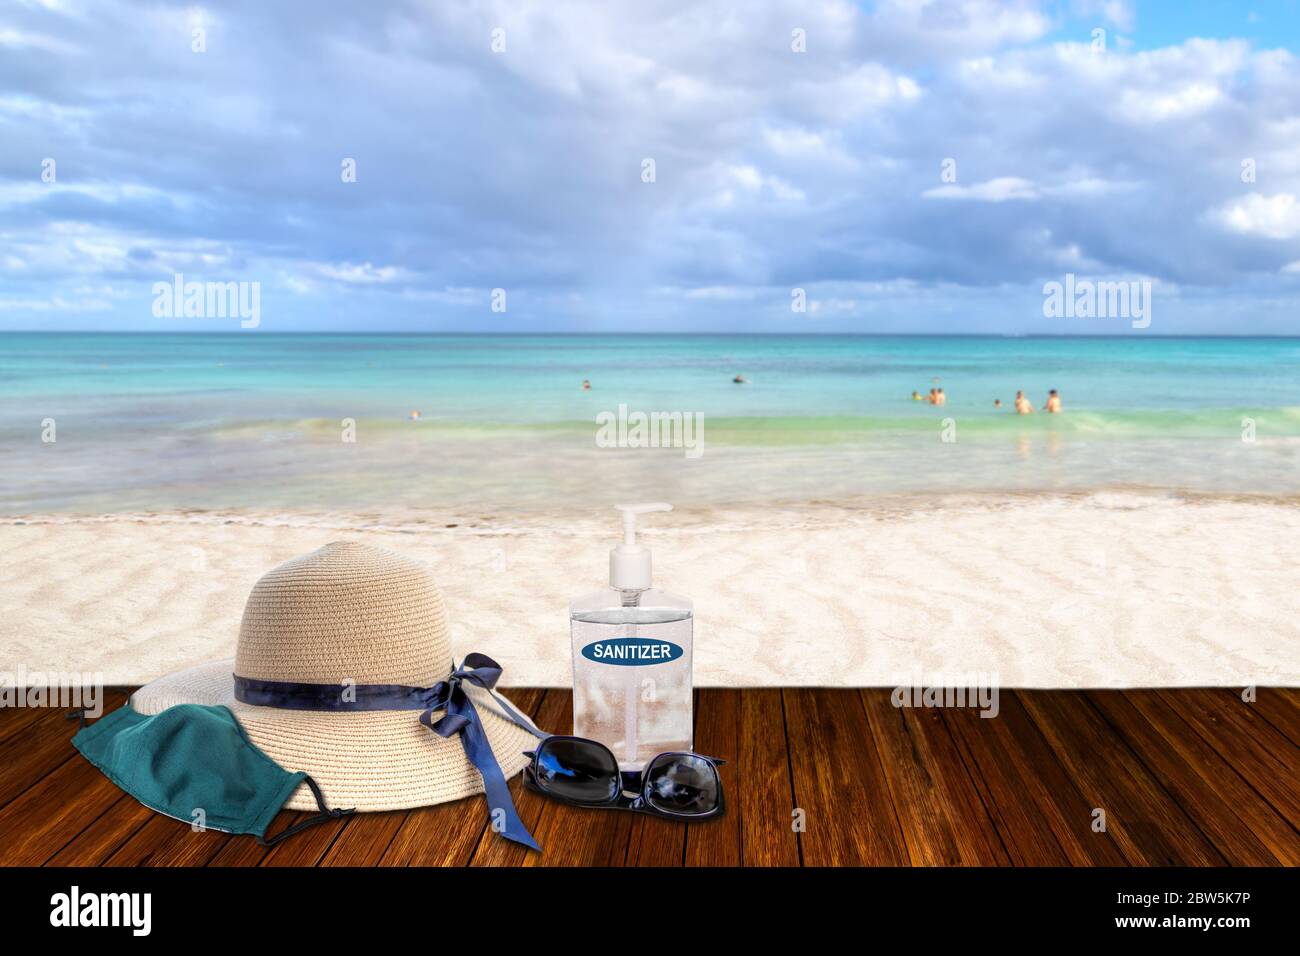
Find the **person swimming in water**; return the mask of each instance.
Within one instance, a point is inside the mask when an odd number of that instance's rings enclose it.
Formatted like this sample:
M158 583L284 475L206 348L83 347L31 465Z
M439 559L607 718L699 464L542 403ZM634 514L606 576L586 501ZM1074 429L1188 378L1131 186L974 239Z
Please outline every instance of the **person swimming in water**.
M1015 407L1016 413L1022 415L1033 414L1034 410L1033 406L1024 395L1023 391L1017 391L1015 401Z
M733 379L733 383L738 384L747 384L747 379L741 374L736 374Z
M944 406L946 403L946 397L943 389L939 387L936 391L935 404L939 406Z
M1045 406L1044 410L1050 413L1060 413L1062 409L1060 397L1056 389L1051 389Z
M914 390L911 397L913 401L923 401L924 397L917 391Z
M996 409L1000 409L1002 406L1001 400L996 398L993 404Z
M590 381L585 378L582 383L582 390L586 391L590 391L592 388Z
M415 422L419 420L421 416L421 412L417 409L411 411L408 417L409 421Z

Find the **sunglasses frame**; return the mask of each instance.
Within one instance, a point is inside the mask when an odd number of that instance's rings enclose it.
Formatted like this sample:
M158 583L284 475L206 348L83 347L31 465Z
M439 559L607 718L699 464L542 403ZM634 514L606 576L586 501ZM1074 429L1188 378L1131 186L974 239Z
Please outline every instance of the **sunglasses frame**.
M549 790L539 779L536 772L538 755L550 741L574 741L598 747L607 753L617 769L618 761L608 747L598 741L570 735L553 735L548 737L534 750L524 752L530 759L530 764L525 768L524 779L526 788L558 801L574 806L598 809L615 809L648 814L680 822L712 819L722 816L725 811L725 800L722 780L718 768L726 764L726 760L688 751L671 751L658 754L645 763L641 771L618 771L618 792L608 799L592 802L578 801ZM717 803L713 808L702 813L685 813L668 811L656 806L647 794L651 783L646 773L654 763L667 756L687 756L697 758L709 765L717 781ZM639 778L640 788L635 796L630 795L626 786L630 778Z

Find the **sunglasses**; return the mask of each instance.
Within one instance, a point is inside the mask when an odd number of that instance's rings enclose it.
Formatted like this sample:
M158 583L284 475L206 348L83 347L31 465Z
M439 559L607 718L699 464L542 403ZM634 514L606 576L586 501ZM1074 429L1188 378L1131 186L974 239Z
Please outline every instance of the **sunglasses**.
M527 788L564 802L580 806L621 809L675 819L701 820L721 816L724 811L723 789L718 769L726 761L690 752L665 752L650 760L640 772L621 772L612 751L597 741L571 736L550 736L535 749L524 754L532 759L525 771L525 784Z

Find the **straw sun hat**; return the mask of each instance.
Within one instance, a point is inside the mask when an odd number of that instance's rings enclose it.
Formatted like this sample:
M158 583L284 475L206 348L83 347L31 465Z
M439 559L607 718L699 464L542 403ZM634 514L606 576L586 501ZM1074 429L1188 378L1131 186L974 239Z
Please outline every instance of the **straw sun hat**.
M131 706L148 716L180 703L228 706L254 744L287 771L305 771L319 784L329 805L367 811L403 809L451 801L482 792L482 780L456 735L445 739L421 724L418 710L334 712L285 709L247 704L235 698L234 675L255 680L327 684L391 684L428 688L447 678L452 666L446 610L440 593L426 567L392 552L358 543L336 542L276 567L259 580L246 601L235 658L199 666L161 678L135 692ZM488 692L465 683L504 776L509 779L529 762L522 754L534 746L537 738L503 717ZM285 805L294 810L317 810L316 800L304 784Z

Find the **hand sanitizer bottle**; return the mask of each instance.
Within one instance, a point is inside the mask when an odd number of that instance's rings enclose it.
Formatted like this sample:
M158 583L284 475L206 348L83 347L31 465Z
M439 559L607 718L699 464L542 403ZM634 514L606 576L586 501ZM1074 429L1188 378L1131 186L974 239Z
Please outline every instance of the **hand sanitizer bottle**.
M613 752L623 772L640 771L649 760L660 753L693 749L693 696L692 667L693 602L651 587L651 553L635 539L637 515L672 510L668 503L616 505L623 517L624 540L610 552L610 587L574 600L570 606L573 653L574 735L602 742Z

